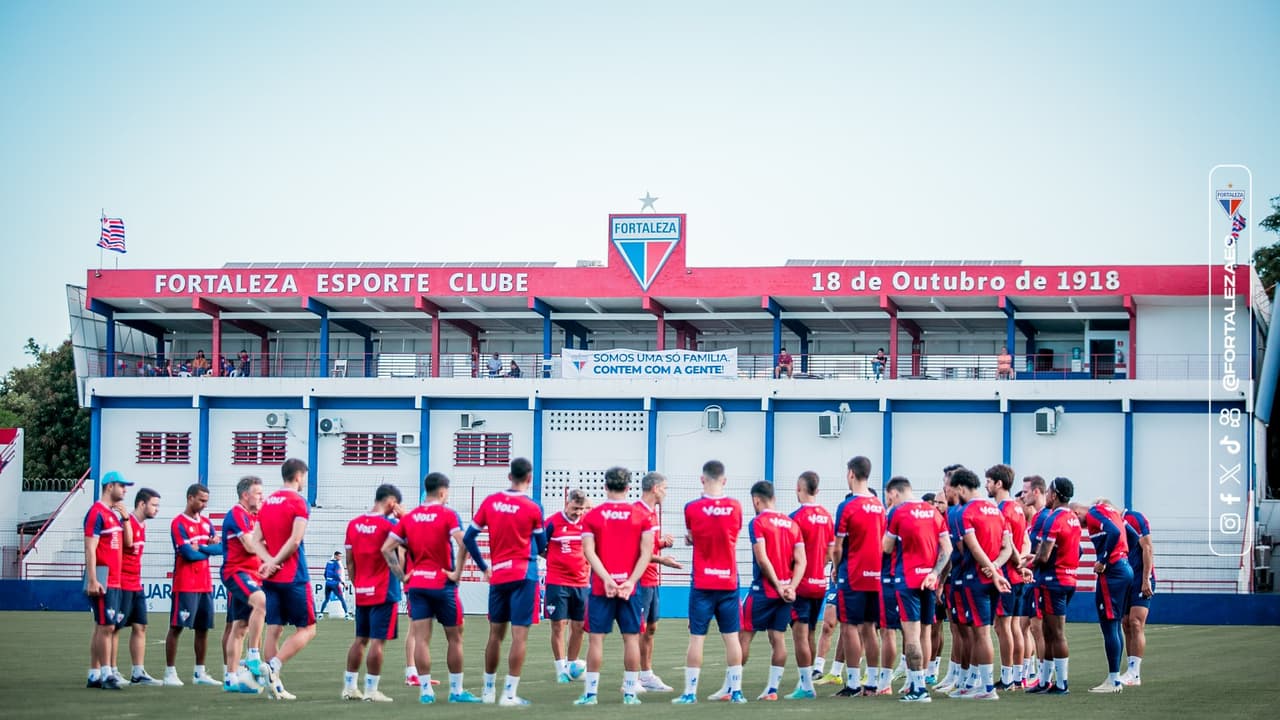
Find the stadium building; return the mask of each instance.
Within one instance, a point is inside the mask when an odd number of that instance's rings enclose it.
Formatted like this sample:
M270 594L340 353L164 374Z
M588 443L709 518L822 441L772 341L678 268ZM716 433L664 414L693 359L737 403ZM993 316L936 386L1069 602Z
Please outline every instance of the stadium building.
M186 485L199 481L211 487L211 512L231 507L237 478L256 473L273 486L284 457L303 457L310 465L309 499L315 507L307 543L314 575L340 542L345 520L370 506L376 485L392 481L413 498L425 472L442 471L454 478L452 502L466 521L482 496L504 486L510 458L528 456L535 466L534 496L549 513L559 509L567 489L580 487L603 499L602 474L611 465L660 470L671 478L663 525L679 535L681 506L699 494L699 466L710 457L725 462L731 491L743 499L756 479L781 482L780 510L794 508L793 481L805 469L821 474L823 501L833 509L845 493L845 461L861 453L874 461L873 488L900 474L925 491L940 487L942 467L957 461L979 471L1003 461L1023 475L1069 476L1083 501L1104 497L1146 513L1154 530L1160 593L1188 599L1255 591L1253 545L1274 509L1256 483L1265 450L1252 379L1260 376L1271 305L1247 265L1211 272L1205 265L1035 266L1003 261L792 260L775 267L691 267L686 262L686 215L610 215L601 261L555 263L232 263L216 269L89 270L86 288L68 288L84 405L92 410L92 478L109 469L162 493L164 522L180 509ZM25 560L28 578L81 560L76 526L92 498L87 485ZM154 543L146 569L160 610L172 554ZM687 575L665 571L666 607L680 613ZM484 593L467 592L467 611L483 611ZM740 561L748 574L750 558L744 541Z

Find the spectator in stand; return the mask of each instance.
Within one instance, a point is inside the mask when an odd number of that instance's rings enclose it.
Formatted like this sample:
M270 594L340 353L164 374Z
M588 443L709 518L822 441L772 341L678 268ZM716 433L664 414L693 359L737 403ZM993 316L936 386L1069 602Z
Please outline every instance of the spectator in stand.
M786 346L782 346L779 351L777 358L777 364L774 371L774 378L781 378L784 372L789 379L793 377L793 359L785 347Z
M196 356L192 362L192 370L194 375L198 377L208 374L211 368L210 363L203 350L198 350Z
M502 364L498 353L495 352L487 363L487 369L489 377L500 377L502 370Z
M244 377L249 377L251 374L251 364L250 357L246 350L242 349L239 353L239 369L238 367L239 376Z
M164 377L175 377L177 374L172 364L171 359L166 358L163 365L159 369L157 375Z
M519 378L523 375L521 369L514 358L512 359L506 376L513 378Z
M887 364L887 356L883 347L878 349L872 361L872 367L875 381L880 380Z
M221 362L222 366L222 370L221 374L225 377L231 377L237 375L234 364L230 358L224 357Z
M1004 379L1008 380L1013 378L1013 359L1006 345L1002 346L1000 352L997 357L997 370L996 375L997 379Z

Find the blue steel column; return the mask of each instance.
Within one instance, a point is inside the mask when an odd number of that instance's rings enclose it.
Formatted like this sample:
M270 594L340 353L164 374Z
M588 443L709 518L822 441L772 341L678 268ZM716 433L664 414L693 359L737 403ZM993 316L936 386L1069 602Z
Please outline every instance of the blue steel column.
M534 405L532 413L533 431L532 435L533 439L532 456L531 460L533 479L533 499L541 508L542 504L542 476L543 440L543 419L542 398L534 398ZM550 336L549 332L544 336L549 340ZM548 318L547 325L551 324Z
M653 471L658 470L657 455L657 418L656 401L651 400L649 409L647 413L647 469Z
M770 482L774 481L775 450L774 446L775 436L775 413L773 400L769 398L764 401L766 405L764 411L765 415L764 432L764 479Z
M1133 470L1134 458L1134 439L1133 416L1132 411L1126 411L1124 415L1124 439L1123 462L1124 500L1124 508L1133 508L1133 488L1134 474Z
M885 399L885 411L882 414L882 480L881 497L883 497L884 487L892 476L892 447L893 423L892 400Z
M93 496L95 501L99 498L101 490L99 480L101 476L101 462L102 410L98 396L93 396L91 400L90 457L89 479L93 489Z
M198 402L199 419L198 424L198 456L197 479L202 484L208 486L209 465L210 427L209 403L206 397L200 396Z
M1012 416L1010 411L1006 409L1002 414L1002 463L1007 465L1011 463L1012 441Z
M801 356L801 373L808 373L809 357L809 339L808 334L802 334L799 341L800 345L799 351Z
M309 469L307 492L308 504L315 507L317 496L317 488L320 474L318 466L318 418L320 411L318 404L313 397L311 406L308 410L308 451L307 462ZM323 326L327 328L327 318L322 320ZM327 329L323 334L327 336Z
M543 318L543 361L540 375L544 378L550 378L550 361L552 354L552 321L548 312ZM536 479L535 482L540 484L540 479Z
M116 333L114 319L113 320L114 312L104 306L100 306L101 309L96 310L99 314L103 314L106 319L106 346L105 348L106 360L105 377L114 377L116 373Z
M424 502L423 491L424 493L423 482L426 476L430 471L430 398L422 397L421 402L419 446L419 473L417 482L419 502Z
M319 364L317 377L326 377L329 373L329 320L326 312L320 318Z
M368 378L374 376L373 367L373 342L372 335L364 338L364 377Z

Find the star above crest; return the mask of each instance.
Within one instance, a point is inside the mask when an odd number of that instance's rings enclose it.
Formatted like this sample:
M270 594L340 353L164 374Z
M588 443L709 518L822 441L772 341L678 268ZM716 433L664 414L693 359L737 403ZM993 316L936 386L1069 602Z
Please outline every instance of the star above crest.
M644 212L645 209L649 209L656 213L656 209L653 204L660 198L656 197L652 197L647 190L645 197L639 199L642 203L642 207L640 212Z

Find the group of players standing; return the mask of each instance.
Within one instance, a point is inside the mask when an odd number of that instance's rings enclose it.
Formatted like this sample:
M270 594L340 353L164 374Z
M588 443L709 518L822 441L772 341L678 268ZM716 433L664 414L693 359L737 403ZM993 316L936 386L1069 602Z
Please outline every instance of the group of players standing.
M1009 497L1015 473L1005 464L987 469L984 499L977 474L960 466L946 467L943 497L914 498L910 481L896 476L885 485L885 506L868 487L872 462L859 455L846 464L849 493L833 516L817 502L819 475L805 471L795 483L800 507L788 516L776 510L774 483L757 481L750 490L755 517L748 524L753 570L750 590L740 603L736 548L744 520L741 503L725 494L725 466L714 459L701 468L702 496L684 506L685 541L692 549L684 688L672 703L696 704L705 640L713 618L724 643L727 670L721 687L708 699L745 704L741 679L755 633L766 631L771 650L768 678L758 700L777 700L787 658L786 631L792 631L800 683L785 699L814 699L816 683L840 681L839 697L890 694L896 659L906 665L903 702L930 702L929 686L954 698L996 700L1001 689L1060 695L1069 692L1065 611L1075 589L1082 523L1098 551L1096 603L1108 661L1108 678L1092 692L1114 692L1139 682L1146 613L1153 590L1152 551L1146 518L1099 500L1090 506L1073 505L1071 480L1027 477L1018 501ZM518 689L540 590L538 557L547 557L545 615L550 621L557 682L585 681L576 705L597 705L605 636L617 625L623 640L622 704L639 704L639 693L672 690L652 671L653 639L659 619L658 565L683 569L662 551L676 542L660 528L658 508L666 497L666 478L654 471L641 478L641 501L629 502L633 474L620 466L605 471L606 500L593 508L579 490L548 520L531 497L532 465L520 457L510 467L510 488L484 498L466 529L448 504L449 478L439 472L426 475L421 505L409 510L396 486L379 486L372 509L348 523L345 544L356 604L356 638L348 652L342 699L391 702L379 688L385 641L397 637L398 604L409 601L409 674L423 704L436 702L429 644L434 620L445 630L450 702L527 706ZM228 623L223 637L225 690L293 699L280 680L281 667L314 637L316 619L302 542L308 519L305 463L291 458L281 467L285 486L264 500L260 479L244 477L237 486L238 504L226 515L220 539L201 512L209 498L203 485L189 488L185 511L171 523L175 550L174 595L164 681L149 677L141 659L147 614L138 576L146 519L155 516L159 495L141 488L132 515L122 511L126 482L117 472L102 477L103 497L86 516L86 590L96 617L88 687L118 688L126 684L182 685L174 666L178 634L186 627L196 631L196 684L218 684L204 670L205 639L213 621L209 557L226 553L220 576L228 592ZM490 586L482 695L474 696L463 685L462 609L458 588L468 553ZM816 629L833 611L840 625L836 664L826 676ZM129 682L115 669L116 629L132 626L133 675ZM937 683L942 640L936 621L951 618L951 663ZM505 682L496 686L501 647L511 634ZM993 624L1000 644L1001 674L994 676ZM96 582L95 566L109 569L105 587ZM1121 676L1121 650L1128 644L1130 665ZM357 683L361 662L368 667L362 692ZM286 624L298 629L281 645ZM902 634L903 656L896 654L897 631ZM488 531L487 558L478 539ZM864 656L868 669L865 681L858 666Z

